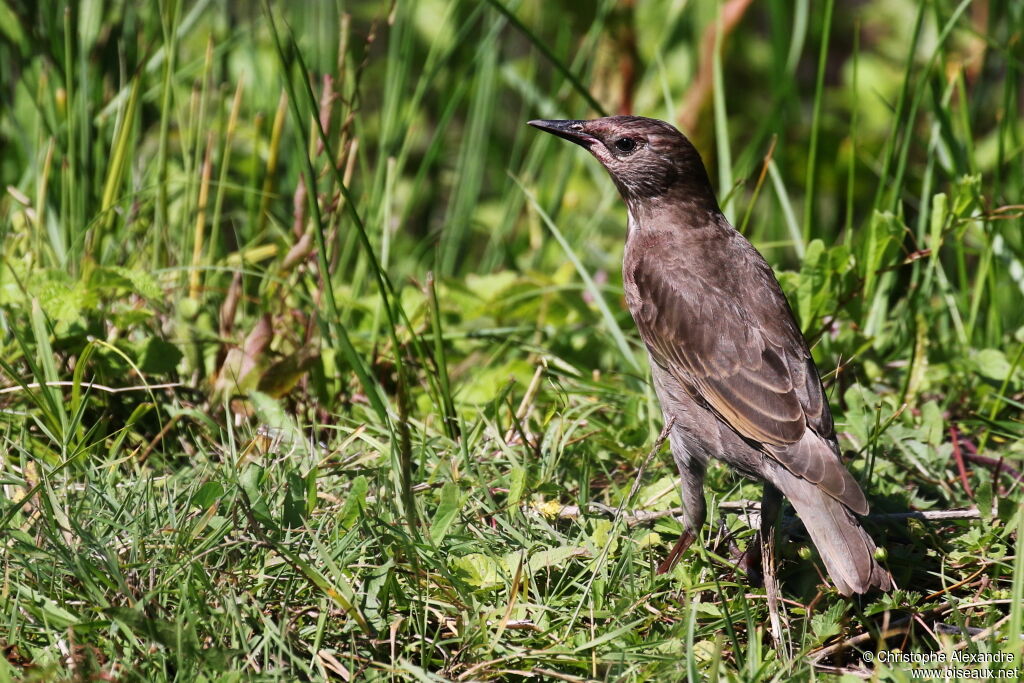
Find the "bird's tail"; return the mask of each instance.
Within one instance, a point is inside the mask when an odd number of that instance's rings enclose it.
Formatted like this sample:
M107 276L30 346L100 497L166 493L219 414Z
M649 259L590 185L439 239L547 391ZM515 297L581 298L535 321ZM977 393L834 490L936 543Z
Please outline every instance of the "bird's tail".
M846 506L821 490L818 486L779 467L774 478L776 487L790 500L808 532L822 559L830 577L842 594L848 596L854 593L865 593L874 588L884 591L892 590L894 583L889 572L879 565L874 558L876 546L873 540Z

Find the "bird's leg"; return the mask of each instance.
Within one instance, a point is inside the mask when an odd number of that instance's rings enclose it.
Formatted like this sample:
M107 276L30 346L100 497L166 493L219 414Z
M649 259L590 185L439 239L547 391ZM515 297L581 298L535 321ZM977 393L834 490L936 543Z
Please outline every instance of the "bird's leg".
M675 544L664 560L660 563L657 569L657 574L664 574L669 572L695 539L695 535L688 530L684 530Z
M762 560L763 584L766 593L773 640L777 649L783 652L788 652L788 646L784 640L779 610L780 598L775 569L775 538L776 522L780 513L782 498L781 493L772 485L765 481L762 499L760 528L757 534L760 548L760 556Z
M681 499L683 510L683 532L673 548L657 570L659 574L667 573L672 569L680 557L696 539L706 517L706 506L703 491L703 483L706 467L704 462L689 456L681 439L674 429L670 435L672 451L681 475Z
M782 496L778 489L766 482L762 497L760 527L758 537L761 547L767 546L770 558L774 556L775 527L781 510ZM774 567L770 567L765 569L772 572Z
M772 484L765 483L761 502L759 527L754 539L743 553L737 565L741 569L746 573L753 583L759 585L763 582L762 571L769 573L774 576L774 567L772 562L766 567L762 561L764 557L774 558L774 528L781 509L782 495Z

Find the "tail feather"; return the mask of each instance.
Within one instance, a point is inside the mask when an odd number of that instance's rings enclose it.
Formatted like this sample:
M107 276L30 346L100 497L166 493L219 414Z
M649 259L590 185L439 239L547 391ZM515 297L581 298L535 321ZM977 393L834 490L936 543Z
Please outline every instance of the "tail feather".
M783 468L776 468L772 482L793 504L819 553L830 577L842 594L848 596L854 593L865 593L875 588L885 592L895 587L891 575L874 560L875 543L847 507L812 483L794 475Z

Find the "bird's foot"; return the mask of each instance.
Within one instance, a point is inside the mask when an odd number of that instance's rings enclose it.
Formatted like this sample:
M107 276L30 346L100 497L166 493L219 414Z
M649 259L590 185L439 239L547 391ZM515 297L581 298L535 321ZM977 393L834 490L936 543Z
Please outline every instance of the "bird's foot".
M761 545L759 539L755 538L747 547L745 550L739 553L738 557L733 557L736 568L747 576L748 582L752 587L762 587L764 583L764 577L762 571L762 554Z
M760 539L757 534L747 546L745 550L741 550L737 543L733 532L727 532L723 541L726 551L723 556L729 558L734 568L747 577L747 582L753 587L762 587L764 578L762 572L762 552Z

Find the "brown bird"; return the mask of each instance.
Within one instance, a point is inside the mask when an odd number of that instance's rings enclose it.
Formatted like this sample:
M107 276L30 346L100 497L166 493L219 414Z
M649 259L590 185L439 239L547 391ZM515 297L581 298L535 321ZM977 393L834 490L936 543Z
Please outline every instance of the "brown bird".
M840 459L831 413L815 364L772 269L756 249L728 222L720 209L701 158L688 139L668 123L643 117L617 116L592 120L534 120L528 124L585 147L606 167L628 208L628 230L622 266L626 302L649 353L655 389L667 424L674 420L668 439L681 476L684 533L660 569L665 572L696 537L706 517L703 483L708 458L716 457L746 476L764 482L760 542L764 542L778 515L782 493L794 505L838 590L845 595L893 588L892 576L874 560L875 544L855 516L869 513L865 496Z

